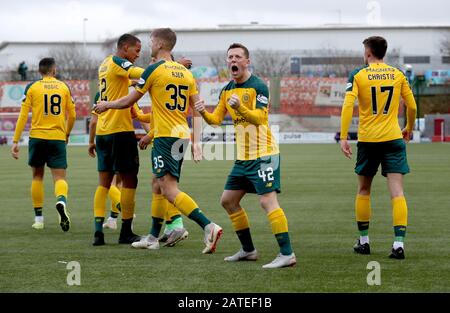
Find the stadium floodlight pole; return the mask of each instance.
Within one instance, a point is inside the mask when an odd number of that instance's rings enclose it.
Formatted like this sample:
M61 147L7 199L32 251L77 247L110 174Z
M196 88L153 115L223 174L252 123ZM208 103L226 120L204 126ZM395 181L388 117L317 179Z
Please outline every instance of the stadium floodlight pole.
M88 20L89 19L85 17L84 19L83 17L83 49L86 50L86 23Z

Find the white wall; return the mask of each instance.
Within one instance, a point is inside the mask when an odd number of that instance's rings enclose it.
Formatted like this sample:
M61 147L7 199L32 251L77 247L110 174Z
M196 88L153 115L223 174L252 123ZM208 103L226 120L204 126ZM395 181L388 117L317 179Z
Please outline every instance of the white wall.
M177 30L178 41L175 50L190 52L205 51L224 51L232 42L239 42L251 49L298 50L314 50L327 48L358 51L362 51L362 40L373 35L379 35L386 38L390 48L400 48L407 55L428 55L439 54L439 41L444 38L445 29L429 28L378 28L374 29L364 28L326 28L284 29L280 28L263 30L239 29L229 30L225 29L215 30ZM144 44L148 44L150 31L137 34ZM445 31L450 32L450 26Z
M208 29L176 30L178 38L174 51L182 53L191 57L197 62L208 62L208 54L212 52L225 52L231 43L238 42L247 46L250 50L261 49L283 50L292 55L302 56L302 51L307 50L318 52L325 49L353 51L362 55L363 48L362 41L369 36L378 35L385 37L388 42L388 54L394 49L400 52L400 61L403 62L403 56L431 56L431 64L416 64L412 66L419 71L430 69L450 69L450 64L441 64L440 43L450 31L450 27L408 27L390 28L386 27L368 28L305 28L249 29ZM145 45L149 45L150 30L136 33Z

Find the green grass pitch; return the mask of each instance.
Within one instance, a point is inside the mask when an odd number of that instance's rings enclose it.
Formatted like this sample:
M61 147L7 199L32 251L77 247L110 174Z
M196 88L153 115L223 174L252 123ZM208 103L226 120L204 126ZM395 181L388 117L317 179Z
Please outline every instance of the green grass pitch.
M297 267L274 270L264 270L260 267L274 258L278 250L267 219L261 208L255 195L247 195L242 205L248 212L253 238L260 255L258 262L226 263L222 259L238 250L239 244L228 218L219 201L226 177L232 165L232 161L202 161L199 165L186 160L182 174L181 189L190 194L209 217L224 228L224 234L214 255L201 255L203 233L197 225L185 218L185 225L190 233L189 238L173 248L162 248L158 251L136 250L127 245L117 245L118 231L105 230L106 247L95 247L91 245L93 234L92 202L97 182L96 161L88 157L86 147L68 147L69 208L72 218L71 230L64 234L57 223L57 214L54 206L53 185L50 173L46 168L44 217L46 229L38 231L31 228L34 215L29 194L31 173L27 165L27 147L21 147L21 158L17 161L11 158L8 147L0 147L0 252L0 292L287 292L450 292L450 144L410 144L407 149L411 173L405 177L405 188L409 211L409 224L405 245L406 259L402 261L388 259L393 238L391 206L385 179L379 175L375 177L372 193L373 216L370 231L372 255L367 256L355 255L351 249L358 235L354 219L354 196L356 189L356 177L353 172L354 160L348 160L340 153L338 145L326 144L282 145L282 192L278 198L288 217L290 235L298 261ZM148 234L150 223L149 213L151 197L149 151L141 151L141 164L136 202L135 233ZM81 264L81 286L68 286L66 282L68 271L64 262L77 261ZM366 267L369 261L378 261L381 266L381 286L367 286L366 277L370 271Z

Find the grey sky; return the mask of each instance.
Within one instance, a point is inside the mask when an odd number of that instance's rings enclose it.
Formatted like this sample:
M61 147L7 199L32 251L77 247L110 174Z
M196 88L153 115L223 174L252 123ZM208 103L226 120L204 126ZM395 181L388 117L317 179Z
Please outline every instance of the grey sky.
M117 36L130 30L158 27L189 28L194 27L215 27L219 24L247 24L254 21L264 24L283 24L313 26L325 24L364 24L368 23L386 25L450 25L450 0L410 0L406 1L394 0L380 0L376 1L366 0L306 0L228 0L224 1L202 0L150 0L132 1L110 0L62 0L58 1L42 0L18 0L14 1L0 0L2 9L0 13L0 41L83 41L83 23L86 28L86 41L95 41Z

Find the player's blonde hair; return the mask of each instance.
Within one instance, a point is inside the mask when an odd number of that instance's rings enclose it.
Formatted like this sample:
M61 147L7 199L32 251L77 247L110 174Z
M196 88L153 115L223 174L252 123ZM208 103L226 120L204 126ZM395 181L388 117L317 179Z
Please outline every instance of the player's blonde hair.
M157 28L159 29L154 29L151 34L151 36L158 39L162 41L163 47L164 50L171 51L174 47L176 43L177 39L176 34L172 29L168 28Z

